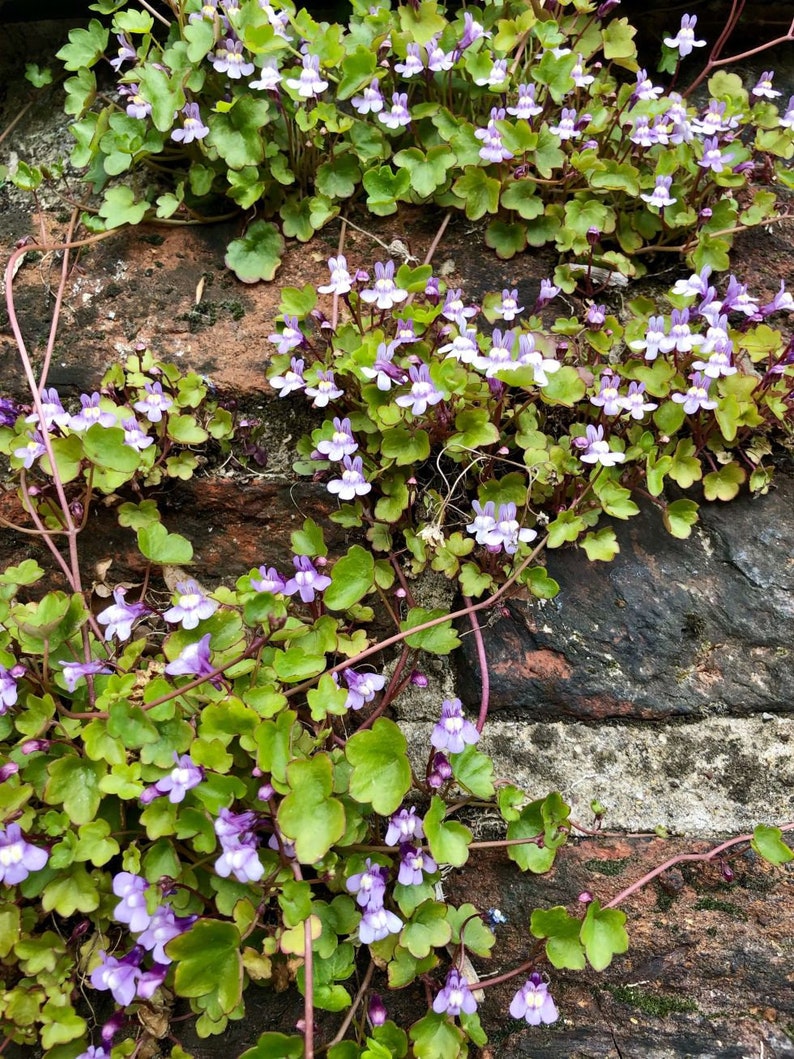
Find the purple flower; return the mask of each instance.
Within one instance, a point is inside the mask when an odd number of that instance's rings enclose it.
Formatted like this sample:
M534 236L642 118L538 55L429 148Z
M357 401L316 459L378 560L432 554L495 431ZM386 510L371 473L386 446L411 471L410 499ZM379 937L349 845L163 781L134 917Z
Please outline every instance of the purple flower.
M740 283L732 273L721 307L723 310L740 312L749 317L753 316L759 312L759 304L748 293L746 285Z
M202 0L202 5L199 11L190 14L189 21L193 22L205 20L212 22L218 17L218 4L219 0Z
M492 88L497 88L503 84L507 78L507 59L494 59L490 71L484 76L474 76L474 82L479 86L488 86Z
M307 385L304 391L306 395L313 398L312 406L316 408L326 407L330 402L343 396L343 391L336 384L333 371L327 371L317 370L317 381L315 385Z
M789 99L786 110L782 117L779 118L779 126L790 129L794 128L794 94Z
M168 966L160 963L155 963L151 969L142 972L138 980L136 994L138 998L147 1000L152 998L154 994L162 985L168 973Z
M154 787L160 795L168 795L169 801L173 804L183 801L187 791L199 785L204 780L204 770L200 766L196 766L188 754L179 756L175 750L173 755L176 765L168 774L155 782Z
M11 776L19 773L19 765L14 762L8 762L0 768L0 783L6 782Z
M319 293L344 295L351 291L352 281L348 270L346 257L341 254L337 257L328 258L328 266L330 274L330 283L326 285L320 285L317 289Z
M556 125L549 125L549 131L557 136L562 140L578 138L581 134L577 127L577 113L575 109L569 108L563 108L560 119Z
M137 982L141 975L140 964L144 951L142 947L136 945L129 954L119 960L101 950L99 954L102 962L92 971L90 978L92 986L99 990L109 990L117 1004L125 1007L132 1003L135 996Z
M451 765L447 757L441 753L436 753L433 756L430 768L427 775L427 781L429 786L433 789L440 789L448 780L452 778L453 772Z
M590 404L603 409L604 414L611 416L617 415L621 409L621 399L619 393L619 378L607 370L601 375L599 394L590 397Z
M391 309L407 297L408 292L398 287L394 281L395 266L393 260L384 264L380 262L375 262L375 274L376 278L372 289L361 290L361 299L368 304L375 304L378 309L383 310Z
M636 420L640 420L644 417L645 413L653 410L659 407L657 403L645 401L645 384L642 382L630 382L627 396L618 398L622 408L629 413L632 418Z
M232 874L240 883L255 882L260 880L264 874L264 867L259 857L256 847L248 844L242 844L235 847L227 847L215 863L215 872L222 877L227 879Z
M404 79L409 79L414 76L423 72L424 68L420 52L419 44L411 42L407 44L407 52L405 62L399 62L394 64L394 70L402 75Z
M478 501L473 501L472 505L474 513L473 521L466 526L467 532L474 535L478 544L484 545L488 534L496 527L496 516L495 503L491 501L486 502L483 508Z
M544 357L542 353L535 348L535 341L532 334L520 334L519 339L519 351L515 367L532 367L535 385L542 387L548 385L548 379L547 374L554 374L560 369L561 365L556 359Z
M15 885L25 880L30 873L41 870L48 861L49 853L29 843L23 838L19 825L10 822L0 833L0 879L6 886Z
M462 299L462 293L460 289L451 289L447 291L441 313L444 318L453 322L461 329L466 328L470 319L476 316L478 311L476 307L471 305L467 306Z
M685 394L675 392L671 396L673 401L684 406L684 411L690 415L697 413L700 409L711 410L717 407L718 401L709 398L710 379L704 386L704 379L700 372L696 372L689 377L692 384Z
M719 146L717 137L705 139L703 145L703 157L697 161L698 166L706 169L710 169L716 173L722 172L730 161L732 157L731 153L723 154Z
M203 123L198 103L188 101L182 109L182 126L171 130L171 139L187 145L197 140L201 140L209 134L209 127Z
M473 1014L477 1008L477 1004L466 980L456 968L452 968L448 973L444 986L434 999L433 1006L433 1011L439 1014L446 1013L454 1017L462 1013Z
M786 291L785 285L785 281L781 279L779 291L775 295L772 301L760 307L759 311L762 316L765 317L779 311L785 311L789 312L794 311L794 298L790 292Z
M110 1053L106 1052L103 1046L97 1046L89 1045L87 1049L79 1054L75 1059L110 1059Z
M100 624L107 625L105 640L109 642L115 635L121 640L129 639L133 622L147 612L149 608L143 603L125 604L126 589L119 586L113 592L115 603L98 614L97 619Z
M490 32L486 32L483 26L475 20L470 12L464 12L464 30L457 47L457 53L460 54L478 39L485 38L490 38Z
M692 362L692 367L702 372L707 378L714 379L731 376L737 373L737 369L732 363L732 345L729 340L720 343L715 347L706 361L698 360Z
M363 473L363 459L359 456L352 458L346 455L342 460L342 471L341 476L328 482L327 487L329 492L338 496L340 500L351 500L358 496L363 496L370 492L373 487L366 480Z
M214 830L220 841L223 848L236 848L242 844L251 844L255 839L252 830L256 822L256 814L250 810L239 814L222 807L214 823Z
M9 398L0 397L0 426L13 426L20 412L20 408L14 400ZM27 418L27 422L38 422L38 417L35 413ZM65 418L64 422L68 421L68 414L64 413ZM60 397L57 402L60 404ZM61 405L61 412L63 410Z
M348 709L357 710L361 709L365 704L373 701L377 692L381 691L385 684L385 676L369 672L359 673L352 669L344 669L343 675L349 690L345 705Z
M324 591L331 583L331 578L326 575L318 573L309 556L294 556L293 563L297 573L284 585L284 595L292 595L298 592L303 603L310 603L314 601L316 593Z
M551 1024L558 1019L558 1012L555 1004L541 975L535 972L514 996L509 1009L512 1016L517 1019L525 1019L529 1025Z
M133 62L137 60L137 53L130 42L124 34L116 34L116 38L120 46L118 50L116 58L110 60L110 64L117 74L124 62Z
M62 661L59 663L63 668L63 675L69 692L74 693L77 683L89 675L109 674L113 671L105 666L99 661L93 661L86 663L82 663L66 661Z
M446 359L453 358L463 363L474 365L480 356L480 352L477 342L477 331L473 329L467 329L456 336L452 341L440 347L438 351L441 354L446 354Z
M541 280L540 289L536 303L536 309L539 309L555 298L560 291L560 288L554 285L550 279L546 278Z
M306 383L303 377L304 363L303 359L299 359L292 357L290 367L283 376L275 376L270 379L270 385L275 389L280 391L279 396L284 397L293 391L297 391L305 389Z
M695 40L695 28L697 21L697 15L683 14L680 27L675 37L664 39L664 43L669 47L678 50L680 58L684 58L692 52L693 48L705 46L706 40Z
M505 109L507 113L520 119L529 120L543 111L543 107L537 104L535 98L536 88L534 84L520 84L518 87L518 99L515 106L509 106Z
M89 429L89 427L97 423L104 427L113 427L116 423L116 417L112 413L101 410L100 405L101 396L97 391L89 395L84 394L80 395L81 411L76 415L70 417L68 425L73 431L78 432Z
M359 114L364 115L371 113L377 113L381 111L385 105L382 94L379 88L379 79L374 77L369 86L364 88L362 95L352 97L351 102L354 108Z
M672 180L672 176L657 176L654 189L650 194L641 194L640 196L646 203L657 208L662 209L675 203L678 200L670 195L670 188Z
M652 82L648 77L646 69L642 68L636 73L636 85L632 95L632 99L637 100L654 100L663 94L664 89L662 87L654 86Z
M378 345L375 362L372 367L362 366L360 371L367 379L375 379L378 389L385 392L391 389L392 382L402 382L405 378L405 371L393 364L393 358L397 342L392 342L388 344L382 343Z
M410 393L398 396L394 401L400 407L409 408L414 416L423 415L429 405L434 405L443 400L443 393L436 389L430 378L429 369L425 363L418 366L411 366L409 370L409 380L411 384Z
M477 128L474 136L483 141L483 145L479 152L479 157L490 164L498 164L515 156L503 145L501 134L492 117L485 128ZM504 118L504 111L501 111L501 118Z
M704 339L701 335L691 333L689 322L690 317L689 310L685 309L672 311L670 332L661 339L658 347L665 353L675 350L682 353L691 352L695 346L700 345Z
M373 993L370 999L368 1007L368 1018L372 1026L375 1027L383 1025L388 1020L388 1012L379 994Z
M398 876L398 883L408 886L415 885L421 885L425 874L433 874L438 868L436 861L422 850L409 845L402 845L400 851L400 864Z
M13 671L0 664L0 715L5 714L10 707L16 704L18 697L18 691L16 682Z
M278 354L287 354L293 349L301 345L305 344L305 337L300 329L298 318L294 316L285 315L283 330L269 335L268 340L278 347Z
M254 72L255 68L254 63L246 60L243 54L243 45L241 41L230 37L226 39L211 57L212 64L215 70L220 73L226 73L231 79L238 79L244 76L248 76Z
M130 418L121 421L121 426L124 432L124 443L139 452L153 444L153 439L143 432L135 419Z
M643 339L634 340L629 343L629 347L634 350L645 350L645 360L655 360L666 338L664 316L649 316L646 334Z
M594 82L595 77L584 72L583 59L582 54L578 53L576 64L571 72L571 76L576 87L587 87ZM660 93L663 90L659 89Z
M389 110L381 110L377 115L379 121L392 130L410 125L411 120L411 116L407 106L407 93L401 93L395 92L392 96L392 104Z
M190 579L184 582L177 582L176 588L177 596L176 603L163 614L164 621L171 623L181 623L182 627L187 630L196 628L200 620L204 620L212 616L218 608L218 603L204 595L196 580Z
M625 460L625 453L611 450L608 441L604 440L604 426L595 427L589 424L586 429L586 436L573 438L574 444L584 450L579 456L582 462L610 467Z
M298 78L288 78L285 82L286 86L294 91L301 97L305 99L316 97L328 87L328 82L321 79L319 71L319 57L306 53L303 58L303 67Z
M391 816L384 840L386 845L396 845L424 838L423 819L416 815L416 809L413 805L410 809L401 809Z
M350 418L341 418L335 417L333 421L333 432L331 438L319 441L316 450L333 462L339 462L346 456L351 456L357 451L358 445L352 434Z
M263 63L258 72L259 77L249 82L249 87L256 90L265 90L272 91L276 90L282 79L275 57L271 56L264 59Z
M751 91L752 95L758 98L776 99L782 95L780 91L773 89L772 84L774 76L774 71L763 71L758 81Z
M517 289L503 289L502 294L502 300L495 310L498 315L507 322L511 322L516 316L524 311L524 307L518 306L518 293Z
M382 940L390 934L397 934L402 930L403 924L399 917L387 909L381 907L376 909L368 909L363 915L359 925L359 939L362 944L370 944L376 941Z
M503 334L500 329L495 328L491 337L491 348L486 356L478 356L475 361L475 367L479 370L485 370L487 378L493 378L499 370L514 368L516 365L513 360L513 349L515 342L515 334L513 330L508 330Z
M707 108L700 117L693 120L692 127L701 135L712 137L719 133L727 132L738 127L741 119L737 116L732 116L726 120L727 103L723 101L711 99ZM667 117L670 121L670 110Z
M145 894L149 886L145 878L129 872L123 871L116 874L113 880L113 893L122 899L114 909L113 916L117 921L128 925L131 932L138 933L146 929L149 925L151 916L147 909L147 904Z
M437 750L446 750L452 753L462 753L466 744L476 744L479 740L480 736L474 725L463 717L462 706L460 699L454 698L443 701L440 721L435 725L431 734L431 743Z
M141 412L152 423L161 422L163 414L173 405L173 399L163 393L162 384L158 382L146 384L144 388L145 394L132 406L135 410Z
M454 67L455 57L454 53L446 53L440 46L438 42L438 34L430 39L426 46L427 62L427 69L433 72L446 72Z
M286 581L278 572L274 567L267 567L263 565L259 567L260 579L251 577L250 582L253 589L258 592L283 593L286 585Z
M349 893L356 895L357 904L368 909L377 909L382 907L388 875L387 869L377 864L372 864L371 859L367 858L365 862L365 870L350 876L347 880L345 885Z
M688 279L683 279L676 281L670 292L675 295L692 296L705 296L709 288L708 281L712 271L712 267L706 264L699 273L690 275Z
M172 962L165 952L164 947L169 941L183 933L196 921L197 916L177 917L170 906L162 905L155 910L145 931L138 937L137 942L147 950L151 952L154 960L161 965L167 965Z
M145 98L140 95L138 84L131 84L127 86L122 86L120 90L127 99L126 106L126 111L127 115L136 119L143 120L151 114L152 109L151 105Z
M537 532L529 528L521 528L516 517L517 510L515 503L510 502L506 504L500 504L497 513L494 527L484 534L484 541L489 550L496 551L503 549L507 554L514 555L520 543L529 543L537 537Z

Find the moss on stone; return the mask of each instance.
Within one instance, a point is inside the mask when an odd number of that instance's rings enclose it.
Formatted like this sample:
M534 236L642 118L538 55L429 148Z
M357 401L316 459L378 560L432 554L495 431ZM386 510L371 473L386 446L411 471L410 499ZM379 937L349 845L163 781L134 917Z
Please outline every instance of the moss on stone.
M648 992L631 986L607 986L606 988L617 1001L631 1005L646 1015L653 1017L664 1017L672 1013L684 1013L698 1011L695 1001L678 997Z
M708 897L703 897L698 899L694 906L695 910L719 911L740 920L746 921L748 916L736 905L732 903Z
M609 876L616 876L621 874L632 858L626 856L625 858L604 860L598 859L591 859L583 863L584 868L594 873Z

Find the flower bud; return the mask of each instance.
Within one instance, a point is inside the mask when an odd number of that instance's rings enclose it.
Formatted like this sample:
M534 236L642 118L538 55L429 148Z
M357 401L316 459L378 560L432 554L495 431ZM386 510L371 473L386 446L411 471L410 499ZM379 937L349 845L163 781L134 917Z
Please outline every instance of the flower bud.
M102 1042L109 1045L113 1038L119 1033L126 1020L126 1016L124 1010L118 1010L103 1026L101 1032Z
M601 235L601 230L594 226L592 226L587 230L586 237L587 241L590 246L593 247L599 242Z
M373 993L370 1000L368 1008L368 1017L373 1027L384 1025L388 1017L388 1012L379 994Z
M450 763L446 756L442 753L436 753L433 758L432 767L441 776L443 780L449 780L452 776L452 768Z
M19 773L19 766L14 762L9 762L0 769L0 783L6 781L10 776Z
M265 802L269 802L273 797L275 792L271 783L266 783L260 787L257 794L258 799Z
M43 739L31 739L24 742L20 748L21 752L25 755L29 755L36 752L48 749L51 741Z
M410 684L420 688L426 688L428 685L428 677L419 670L413 670L410 676Z
M579 903L586 905L590 904L593 900L593 896L589 891L584 891L579 894L577 899Z

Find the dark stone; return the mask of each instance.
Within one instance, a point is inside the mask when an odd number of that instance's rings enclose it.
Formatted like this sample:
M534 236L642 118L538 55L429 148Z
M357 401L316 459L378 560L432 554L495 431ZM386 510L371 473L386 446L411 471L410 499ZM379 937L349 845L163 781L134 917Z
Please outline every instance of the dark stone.
M739 716L762 712L790 712L794 706L791 630L794 613L794 564L791 557L794 534L794 474L780 470L768 495L754 500L744 496L728 504L702 503L699 523L687 541L666 534L658 510L649 503L636 518L614 525L622 551L611 563L591 563L582 550L547 552L547 571L562 587L553 601L511 599L494 622L482 621L491 684L489 705L496 709L517 709L534 719L599 720L609 718L650 720L718 714ZM459 695L470 706L480 705L480 675L474 638L468 634L458 658Z

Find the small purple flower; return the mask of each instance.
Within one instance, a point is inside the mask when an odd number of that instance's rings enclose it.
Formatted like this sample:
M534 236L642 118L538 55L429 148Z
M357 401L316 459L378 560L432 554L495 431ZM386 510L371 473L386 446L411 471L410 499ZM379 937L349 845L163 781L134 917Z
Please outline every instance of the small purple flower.
M11 776L19 773L19 765L14 762L8 762L0 768L0 783L6 782Z
M46 449L41 435L37 430L26 435L28 440L23 444L12 450L14 456L21 461L25 469L30 469L38 458L46 453Z
M532 334L520 334L519 339L519 348L517 360L515 364L516 368L525 367L531 367L533 371L534 383L541 388L548 385L548 374L554 374L560 369L561 365L556 359L545 357L540 351L535 348L535 341Z
M133 408L144 415L152 423L159 423L162 419L163 415L173 404L172 398L163 393L162 384L158 382L145 384L143 396L133 404Z
M794 94L789 99L785 113L779 118L779 126L790 129L794 128Z
M127 100L125 109L128 116L132 117L139 120L143 120L151 114L152 106L145 98L140 95L139 89L139 85L134 84L122 87Z
M123 871L116 874L113 880L113 893L122 900L114 908L113 916L117 921L128 925L132 933L138 933L146 929L149 925L151 916L147 909L145 893L150 886L146 879L133 873Z
M303 359L294 358L291 358L290 368L282 376L275 376L270 379L270 385L279 392L279 396L284 397L293 392L305 389L306 383L303 377L304 363Z
M645 350L645 360L655 360L666 339L665 322L662 315L649 317L645 338L629 342L629 347L634 350Z
M173 623L180 623L186 631L197 627L200 620L204 620L212 616L218 608L219 604L205 596L196 581L191 578L184 582L177 582L176 589L177 599L174 605L163 613L163 617L166 622Z
M379 113L385 105L383 97L379 87L379 82L378 78L374 78L368 87L364 87L362 95L352 97L351 103L354 108L359 114L363 115Z
M752 317L759 312L759 304L748 293L746 284L741 284L732 273L721 307L723 310L740 312L749 317Z
M484 541L489 550L496 551L503 549L509 555L515 554L520 543L529 543L537 537L537 532L529 528L521 528L516 517L517 511L515 503L499 504L494 527L484 535Z
M636 78L636 85L632 95L632 99L637 100L655 100L662 95L664 90L662 87L654 86L645 69L642 68L637 71Z
M621 400L619 392L620 379L608 370L601 375L599 394L590 397L590 404L602 408L605 415L612 416L617 415L621 409Z
M286 581L278 572L274 567L267 567L263 565L259 567L260 578L251 577L250 582L253 589L258 592L283 593L286 585Z
M702 158L698 160L697 165L705 169L711 169L714 173L719 173L723 171L732 158L732 154L728 153L723 154L722 150L720 149L717 137L705 139L703 145L703 154Z
M49 860L49 853L29 843L23 838L19 825L10 822L0 833L0 880L7 886L15 885L25 880L30 873L41 870Z
M376 941L382 940L390 934L396 934L401 932L403 924L399 917L387 909L381 907L376 909L368 909L363 915L359 925L359 939L362 944L370 944Z
M435 725L431 734L431 743L437 750L446 750L452 753L462 753L466 744L474 744L478 742L480 737L478 732L474 725L463 717L462 706L460 699L455 698L443 701L440 721Z
M110 64L117 74L124 62L133 62L137 61L137 53L130 42L124 34L116 34L116 38L120 46L118 50L116 58L110 60Z
M577 126L577 113L575 109L569 108L563 108L561 114L558 124L549 126L549 131L556 135L562 140L578 138L581 133Z
M480 356L480 351L477 342L477 331L473 329L467 329L453 338L452 342L443 345L438 349L439 354L446 354L446 359L453 358L465 364L474 365Z
M325 408L331 401L343 397L343 391L337 386L333 371L327 371L317 370L317 381L315 385L307 385L304 391L306 395L313 398L312 406L316 408Z
M543 980L541 975L535 972L514 996L509 1009L512 1016L517 1019L525 1019L529 1025L551 1024L558 1020L559 1015L553 999L549 993L547 984Z
M503 289L501 302L496 308L496 314L507 322L512 322L516 316L524 311L524 308L518 305L518 293L517 289Z
M427 776L427 780L428 784L431 789L440 789L448 780L452 778L453 772L451 765L447 757L441 753L437 753L433 755L431 766Z
M346 257L341 254L337 257L328 258L328 266L330 274L330 283L326 285L320 285L317 289L319 293L334 294L342 296L350 292L352 285L352 280L348 270Z
M153 439L146 434L140 427L138 423L134 418L121 420L121 426L124 432L124 443L139 452L153 444Z
M168 973L168 966L160 963L155 963L151 969L142 972L138 980L136 994L139 999L147 1000L152 998L155 993L162 985Z
M154 785L159 795L168 795L168 799L173 805L182 802L187 791L199 785L204 779L204 770L199 766L195 765L189 755L185 754L180 756L174 750L175 767L165 776L156 781Z
M685 394L675 392L671 396L673 401L683 405L686 414L693 415L701 409L711 410L717 407L718 401L709 398L709 388L711 380L704 384L704 379L700 372L696 372L689 377L692 384Z
M495 328L491 337L491 347L486 356L478 356L475 361L475 367L479 370L485 370L487 378L493 378L498 371L515 367L516 365L513 359L513 349L515 342L515 334L513 330L508 330L503 333L500 329Z
M473 521L466 526L467 532L473 534L478 544L482 545L486 544L487 535L496 528L496 515L495 502L487 501L483 507L476 499L472 505L474 513Z
M426 46L427 64L427 69L432 72L445 72L449 70L454 66L455 60L455 54L445 52L440 46L438 42L438 34L430 39Z
M586 429L586 436L574 438L574 444L584 450L579 456L582 462L610 467L625 460L625 453L611 450L608 442L604 438L604 426L595 427L589 424Z
M706 45L706 40L695 40L695 28L697 21L697 15L683 14L680 27L674 38L664 38L664 42L669 48L678 49L680 58L684 58L690 54L694 47L701 47Z
M182 109L182 126L172 129L170 136L175 141L187 145L195 141L201 140L209 134L209 127L203 123L198 103L188 101Z
M79 1054L75 1059L110 1059L110 1053L107 1052L103 1046L97 1046L89 1045L87 1049Z
M555 298L560 292L560 288L554 285L550 279L545 278L541 280L540 290L536 302L536 309L539 309Z
M303 55L303 67L298 78L288 78L285 82L286 86L305 99L316 97L328 87L328 82L321 79L319 71L319 56L307 54Z
M583 56L579 53L577 56L577 62L571 72L571 76L577 88L587 87L595 81L595 76L584 73ZM663 90L659 89L660 93Z
M682 353L691 352L695 346L699 346L704 339L701 335L692 333L689 324L690 317L689 310L685 309L672 311L670 332L661 339L659 346L662 352L666 353L676 350Z
M786 291L785 285L785 281L781 279L779 291L775 295L772 301L760 307L759 311L762 316L766 317L776 312L783 311L790 312L794 311L794 298L790 292Z
M588 307L585 316L585 321L588 327L595 329L601 328L605 322L606 318L606 306L602 304L591 303Z
M483 145L479 152L479 157L490 164L499 164L514 157L513 153L508 150L503 144L501 134L492 117L485 128L477 128L474 136L483 141ZM504 111L501 111L501 117L495 120L501 120L504 116Z
M169 941L185 932L196 920L197 916L177 917L169 905L161 905L154 912L147 927L137 939L137 943L152 953L153 958L159 965L167 965L172 962L165 952L164 947Z
M670 195L670 188L672 181L672 176L657 176L653 191L649 194L641 194L640 198L650 205L657 208L662 209L675 203L678 200Z
M100 624L106 625L105 640L109 642L115 635L121 640L129 639L133 622L147 612L149 608L144 603L126 604L125 599L126 589L120 586L113 590L114 603L98 614L97 619Z
M119 960L100 949L101 962L92 972L90 978L92 986L96 989L110 991L116 1003L123 1007L129 1006L135 997L137 982L141 975L140 963L145 949L136 945L128 955Z
M232 875L241 883L258 882L264 874L264 867L259 857L256 847L248 844L242 844L235 847L227 847L215 863L215 872L222 877L227 878Z
M520 84L518 87L518 99L516 105L507 107L506 112L511 115L518 118L530 121L532 117L542 113L543 107L537 104L535 98L536 86L533 84Z
M408 845L402 845L400 851L400 864L398 876L398 883L408 886L422 884L425 874L432 874L438 870L436 861L421 849Z
M645 413L653 410L659 407L657 403L649 402L645 400L645 383L635 381L630 383L627 395L619 399L622 408L629 413L632 418L636 420L640 420L644 418Z
M718 343L709 355L708 360L697 360L692 362L692 367L701 372L708 378L713 379L730 376L737 373L737 369L732 363L732 344L729 341Z
M763 71L758 81L751 91L752 95L758 98L776 99L782 95L780 91L773 89L772 84L774 76L774 71Z
M418 366L411 366L409 370L410 392L399 396L394 401L400 407L409 408L415 417L424 414L429 405L434 405L443 400L443 393L436 388L430 378L429 369L425 363Z
M330 439L324 439L318 442L317 450L331 461L338 462L346 456L352 456L359 447L352 434L350 419L346 417L342 419L335 417L333 421L333 432Z
M275 91L283 78L278 68L276 57L271 56L266 58L258 72L259 77L249 82L249 87L256 90Z
M444 986L434 999L432 1010L438 1014L446 1013L454 1017L462 1013L473 1014L477 1008L477 1004L466 980L456 968L452 968L448 973Z
M397 286L394 280L395 266L393 260L384 264L380 262L375 262L375 274L376 278L372 289L361 290L361 299L368 304L375 304L379 310L390 310L397 304L405 300L409 292Z
M466 328L470 319L476 316L478 311L475 305L466 305L462 298L462 291L458 289L451 289L447 291L441 313L444 318L453 322L460 328Z
M0 397L0 426L13 426L20 413L20 408L14 400L9 398ZM27 422L38 422L38 417L35 413L31 416L27 417ZM61 405L61 411L65 417L64 422L68 421L68 414L64 412ZM45 422L47 412L45 410ZM50 391L56 393L57 398L57 391ZM60 397L57 402L60 404ZM42 393L46 394L47 390Z
M737 115L726 119L727 103L723 101L711 99L707 108L700 117L692 120L692 127L700 134L708 137L712 137L718 134L727 132L739 126L741 120ZM671 115L668 110L668 121Z
M491 34L485 30L483 26L475 20L470 12L464 12L464 30L457 47L457 53L460 54L476 41L482 38L490 38Z
M413 319L410 318L405 320L399 319L396 320L396 330L393 342L394 347L405 344L412 344L420 340L415 331L415 325Z
M670 292L676 295L691 296L705 296L709 288L708 281L712 271L712 266L706 265L699 273L690 275L687 279L677 280Z
M189 21L193 22L205 20L212 22L219 16L218 5L219 0L202 0L202 5L199 11L190 14Z
M214 829L224 849L237 847L242 844L251 844L254 840L253 829L257 818L255 813L251 811L236 813L222 807L214 823Z
M349 893L356 895L356 901L359 906L369 909L377 909L382 907L388 873L385 868L377 864L372 864L371 859L367 858L365 862L365 870L349 877L346 882L346 888Z
M393 382L402 382L405 378L405 371L393 364L393 358L397 342L392 342L388 344L382 343L378 345L375 362L372 367L362 366L360 371L367 379L375 379L378 390L385 392L390 390Z
M423 819L416 815L416 809L413 805L410 809L401 809L391 816L384 840L385 844L392 846L405 843L409 843L416 839L420 839L424 837Z
M395 92L392 96L392 100L391 107L387 110L382 110L377 114L378 120L388 128L392 130L408 126L411 122L411 116L407 104L407 93L401 93Z
M116 417L112 413L101 410L100 405L101 396L97 391L89 395L84 394L80 395L81 410L78 414L70 417L68 424L71 430L78 432L89 429L89 427L97 423L106 428L116 426Z
M346 455L342 459L342 469L341 476L328 482L327 487L328 491L338 496L340 500L351 500L358 496L363 496L370 492L372 487L363 475L363 459L359 456L352 458Z
M305 344L305 337L300 329L298 318L294 316L285 315L283 330L269 335L268 340L272 343L277 346L279 354L288 354L292 349Z
M62 661L59 663L63 668L63 675L69 692L74 693L77 683L89 675L111 674L112 670L105 666L99 661L93 661L86 663L82 663L66 661Z
M422 73L424 69L420 51L420 47L418 43L411 42L407 44L407 52L405 61L393 64L395 72L400 73L405 80Z
M479 86L488 86L495 89L503 85L507 78L507 59L495 59L489 72L484 76L474 76L474 82Z
M348 709L357 710L361 709L365 704L373 701L377 692L381 691L385 684L385 676L369 672L359 673L352 669L344 669L343 675L349 689L347 699L345 704Z
M253 62L247 61L243 53L243 45L241 41L230 37L226 39L211 57L213 68L220 73L226 73L230 79L239 79L243 76L249 76L254 72L255 66Z
M324 591L331 583L331 578L318 572L308 556L294 556L293 563L297 573L285 583L284 590L284 595L294 595L297 591L304 603L310 603L314 601L316 593Z
M388 1020L388 1012L379 994L373 993L369 1002L367 1015L371 1025L375 1027L383 1025Z

